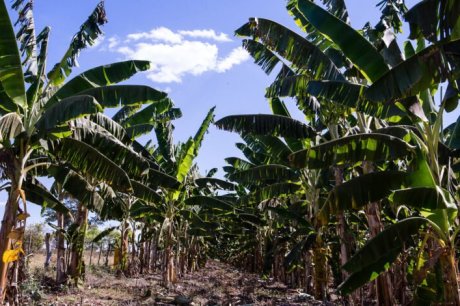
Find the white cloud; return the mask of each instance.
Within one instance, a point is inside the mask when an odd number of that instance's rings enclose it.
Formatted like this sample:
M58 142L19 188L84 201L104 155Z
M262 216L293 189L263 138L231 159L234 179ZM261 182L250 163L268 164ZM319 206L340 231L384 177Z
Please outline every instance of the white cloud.
M163 27L153 29L149 32L145 32L135 33L127 35L127 41L138 41L142 39L156 41L161 41L169 43L179 43L182 41L182 37L179 33L175 33L169 29L164 27Z
M221 72L225 72L233 67L233 66L238 65L243 62L249 59L249 55L247 51L241 47L240 47L233 49L231 53L225 58L221 60L217 63L216 71Z
M206 30L194 30L188 31L182 30L184 31L179 31L179 34L193 38L200 38L214 40L218 42L230 42L231 40L228 36L228 35L224 33L220 33L218 34L213 30L208 29Z
M239 47L233 49L226 56L220 55L219 44L230 40L225 33L221 33L217 34L214 30L205 30L173 31L164 27L160 27L147 32L135 33L127 35L125 40L114 37L108 39L108 50L118 53L129 59L150 60L152 63L151 71L147 72L147 77L154 82L163 83L181 82L186 75L190 75L197 76L210 71L221 73L225 72L248 59L249 55L243 48Z
M118 37L114 36L115 37L110 37L108 40L108 48L112 49L113 48L117 47L119 45L120 41Z

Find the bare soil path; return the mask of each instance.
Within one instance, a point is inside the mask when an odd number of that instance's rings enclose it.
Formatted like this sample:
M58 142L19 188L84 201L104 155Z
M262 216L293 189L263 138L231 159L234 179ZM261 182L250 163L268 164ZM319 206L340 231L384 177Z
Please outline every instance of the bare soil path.
M174 287L168 290L160 285L160 275L150 275L137 278L119 278L101 268L93 269L87 273L87 280L83 288L75 289L65 289L56 292L43 287L39 294L34 297L35 301L31 300L26 305L52 305L56 306L73 305L180 305L323 305L300 290L288 289L285 285L268 280L263 280L256 275L241 272L230 266L217 261L209 260L205 268L196 272L183 276Z

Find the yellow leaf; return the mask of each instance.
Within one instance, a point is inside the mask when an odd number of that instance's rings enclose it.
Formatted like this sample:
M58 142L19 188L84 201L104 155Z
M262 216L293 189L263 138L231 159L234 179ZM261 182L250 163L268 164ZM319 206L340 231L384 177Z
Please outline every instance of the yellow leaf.
M5 251L2 258L4 263L14 262L15 261L19 259L19 255L21 250L19 249L12 249L14 250L9 250Z
M26 213L21 213L17 216L17 220L22 221L26 220L29 216L30 218L30 214Z

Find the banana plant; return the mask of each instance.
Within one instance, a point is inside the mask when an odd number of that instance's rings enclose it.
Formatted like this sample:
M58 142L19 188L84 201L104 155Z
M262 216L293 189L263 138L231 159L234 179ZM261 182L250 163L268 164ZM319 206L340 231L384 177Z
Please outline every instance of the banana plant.
M148 155L152 164L158 165L158 170L150 169L151 174L159 170L168 175L178 185L170 186L158 184L154 179L146 185L155 189L158 198L146 199L137 203L131 213L131 218L144 218L151 221L147 223L154 226L158 221L160 229L158 236L158 244L163 250L162 266L163 284L168 287L177 280L177 266L179 235L187 233L188 228L183 226L181 217L186 208L184 202L190 195L194 177L197 176L197 169L194 165L194 160L197 156L204 137L214 117L214 107L208 113L194 136L189 138L186 142L175 145L172 138L173 124L168 120L147 123L149 129L154 130L157 140L157 145L152 147L147 143L142 150L146 156ZM138 120L152 117L147 112L137 116L133 114L133 119L123 120L128 128L140 125ZM174 108L164 116L173 116L178 113ZM120 118L124 116L120 113L115 116Z
M34 169L50 165L48 160L33 159L34 156L48 155L48 149L53 150L53 155L69 161L73 166L104 180L108 183L120 185L126 183L126 175L120 171L118 166L89 145L77 139L64 138L73 134L68 122L83 117L100 113L105 107L135 106L159 101L165 98L166 94L145 86L111 86L126 79L139 72L149 68L149 63L144 61L127 61L93 68L65 82L76 63L77 57L82 49L92 44L102 32L100 26L106 22L105 12L103 3L99 4L72 39L68 49L62 59L46 74L46 58L50 29L46 28L35 37L32 7L31 2L15 1L14 6L20 13L20 27L16 36L4 0L0 4L0 15L3 38L0 47L2 56L0 61L1 131L1 146L2 170L6 178L11 181L11 186L0 233L0 254L7 254L0 263L0 301L4 300L7 289L7 276L8 266L17 258L21 251L21 239L10 240L9 236L16 226L17 221L27 216L26 204L25 180ZM25 57L22 62L20 50ZM21 198L23 207L19 208ZM18 210L25 215L18 214ZM20 46L18 50L17 40Z
M358 164L367 159L372 160L379 155L395 155L396 160L406 157L405 146L398 154L397 144L390 150L383 149L392 136L382 136L380 140L370 140L378 135L353 135L348 141L349 134L367 133L372 129L378 129L395 122L411 124L419 120L434 123L436 119L431 92L435 84L448 80L450 92L447 109L452 110L456 105L458 69L458 44L454 29L458 19L457 14L450 14L447 22L439 22L437 12L446 12L446 7L455 8L454 2L428 1L407 11L403 3L384 1L381 22L374 27L367 25L361 33L350 27L343 1L333 2L325 1L327 10L309 0L291 0L286 7L302 30L308 34L305 38L275 22L260 18L251 18L249 22L236 31L237 35L247 37L243 44L261 67L269 74L279 62L282 67L274 82L267 90L266 95L270 98L281 96L294 97L312 126L329 125L330 138L323 144L319 143L291 155L292 165L314 169L321 165L326 168L341 162L341 158L350 158ZM420 28L431 29L432 33L440 33L443 38L426 47L420 39L417 54L408 41L403 54L390 30L398 33L401 28L401 20L404 14L411 19L412 38L419 38L424 35ZM341 126L332 126L337 117L328 115L335 113L326 111L330 104L343 108L340 112L344 117L354 115L356 128L340 133ZM378 298L384 304L391 304L391 293ZM420 17L424 13L430 15L431 19L422 21ZM330 145L338 151L323 151ZM432 131L422 131L423 135L433 135ZM428 2L433 9L428 13ZM344 191L348 185L338 188ZM379 175L368 173L373 177Z

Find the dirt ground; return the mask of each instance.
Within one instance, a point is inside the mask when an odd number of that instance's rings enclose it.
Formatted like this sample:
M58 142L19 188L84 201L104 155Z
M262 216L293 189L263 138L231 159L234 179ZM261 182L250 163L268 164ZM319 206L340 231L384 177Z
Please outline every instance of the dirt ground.
M88 267L85 285L79 289L63 287L59 290L53 290L46 285L46 280L43 276L53 277L54 272L52 268L46 272L42 267L44 259L42 255L35 255L30 265L31 279L28 283L22 284L24 295L29 301L23 305L52 305L56 306L73 305L182 305L322 305L300 290L289 289L283 284L261 279L253 274L243 273L230 266L217 261L211 260L207 262L206 267L197 272L183 276L174 287L168 290L160 285L160 275L156 274L135 278L116 277L110 269L102 266Z

